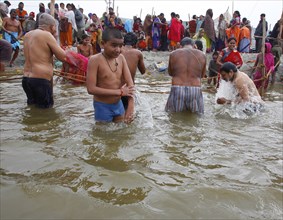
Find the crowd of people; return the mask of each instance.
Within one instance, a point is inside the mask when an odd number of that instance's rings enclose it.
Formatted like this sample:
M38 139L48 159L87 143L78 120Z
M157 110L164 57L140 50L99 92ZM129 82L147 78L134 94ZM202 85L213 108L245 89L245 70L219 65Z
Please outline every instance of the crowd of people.
M270 41L265 43L265 48L262 48L262 38L268 26L265 20L265 13L260 15L261 19L255 31L256 48L257 56L254 67L256 71L254 75L254 82L244 73L238 71L243 62L240 52L251 52L251 26L246 18L241 19L240 11L235 11L230 22L226 21L222 13L219 17L219 22L215 31L212 9L208 9L205 16L194 16L185 25L178 14L172 12L170 21L166 21L163 12L157 16L147 14L143 22L140 18L135 17L131 20L122 21L111 8L100 18L94 13L90 13L86 17L82 8L77 9L74 4L68 3L65 8L65 3L55 4L54 17L51 16L50 3L46 8L43 3L39 3L39 11L34 19L36 13L24 11L24 4L20 2L17 9L10 9L10 16L7 15L10 3L6 1L0 4L1 22L2 33L5 40L1 40L1 44L8 48L7 41L14 53L8 65L12 66L19 53L19 41L24 35L24 53L25 57L24 74L22 85L27 97L27 103L36 105L43 108L47 108L53 106L53 55L68 65L63 65L66 72L70 72L71 56L79 61L84 70L83 76L86 80L88 93L94 97L95 120L105 122L132 121L134 117L134 79L137 68L143 74L146 70L143 60L142 50L162 51L170 51L168 72L172 79L172 86L165 110L174 112L188 110L202 114L204 113L204 107L201 88L201 79L206 76L206 53L213 53L208 69L209 83L213 80L214 86L218 83L220 77L224 80L233 82L236 88L242 88L238 95L238 102L245 101L250 101L250 95L259 96L257 89L266 88L268 83L268 77L274 73L276 68L275 62L279 60L282 53L282 33L283 15L270 33ZM79 55L74 55L67 50L75 46ZM216 103L220 104L229 103L229 101L220 98ZM276 51L276 56L272 55L272 51Z

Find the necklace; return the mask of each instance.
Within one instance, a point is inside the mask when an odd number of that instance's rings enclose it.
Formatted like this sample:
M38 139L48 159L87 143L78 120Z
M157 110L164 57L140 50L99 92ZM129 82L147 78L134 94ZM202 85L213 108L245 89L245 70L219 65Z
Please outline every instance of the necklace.
M115 60L115 70L112 70L112 69L109 62L108 61L108 60L104 54L103 52L102 54L104 57L109 67L112 72L116 72L117 70L118 63L117 62L116 57Z

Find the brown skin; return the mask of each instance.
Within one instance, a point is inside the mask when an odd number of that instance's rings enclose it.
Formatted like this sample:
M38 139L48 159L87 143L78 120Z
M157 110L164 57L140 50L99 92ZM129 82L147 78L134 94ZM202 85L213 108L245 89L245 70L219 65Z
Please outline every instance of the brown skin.
M231 81L235 87L235 88L238 92L238 96L236 102L239 103L244 102L248 102L252 101L250 96L255 97L260 97L255 85L248 75L243 72L237 71L235 74L232 70L228 73L227 73L223 71L219 74L221 74L221 78L226 81ZM218 98L217 101L218 104L230 104L232 100L228 100L224 98ZM262 102L262 101L263 100L259 101Z
M77 48L78 53L83 55L84 56L88 58L93 55L93 51L92 46L90 43L90 37L88 37L84 39L82 44L78 45Z
M127 45L122 48L121 54L123 54L125 58L129 69L132 77L133 83L135 80L135 76L137 69L138 68L141 74L144 74L146 70L145 66L142 52L138 50L133 48L132 46Z
M206 71L206 58L203 52L193 48L191 45L187 45L184 47L176 50L171 53L169 57L169 62L168 71L170 76L172 76L172 85L186 86L199 87L201 86L201 78L205 77Z
M5 17L3 20L2 29L7 32L10 33L14 32L18 32L18 36L17 39L19 40L22 36L22 27L20 22L16 19L17 15L16 11L15 11L9 15L11 16L9 17ZM17 57L19 52L19 48L17 48L14 53L11 62L10 60L10 65L12 65Z
M88 64L87 78L86 80L88 93L93 95L94 100L97 101L109 104L117 103L121 99L121 95L124 96L129 96L128 103L128 107L126 111L124 116L119 116L114 118L112 122L120 122L125 121L127 124L133 120L134 106L134 101L133 96L135 91L133 81L126 61L124 56L120 54L123 43L123 39L113 38L106 42L102 41L102 43L104 50L103 54L101 53L95 55L90 57ZM126 84L124 84L121 88L122 80L124 79ZM116 61L118 65L116 67Z
M25 58L24 71L24 76L29 77L36 78L40 78L48 80L52 80L53 76L53 54L60 60L64 62L66 58L65 52L62 48L58 46L56 41L53 35L55 35L56 33L55 21L54 25L50 25L43 29L44 28L37 29L29 32L25 35L24 42L24 54Z

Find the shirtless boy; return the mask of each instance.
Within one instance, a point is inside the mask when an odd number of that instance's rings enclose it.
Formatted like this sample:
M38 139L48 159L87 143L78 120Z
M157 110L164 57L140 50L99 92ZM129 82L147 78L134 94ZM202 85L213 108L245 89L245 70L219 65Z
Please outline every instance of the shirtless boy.
M165 109L166 111L175 112L188 111L195 112L200 114L204 114L204 108L203 97L201 89L201 78L205 76L206 70L206 58L203 52L199 50L194 48L194 41L190 38L186 37L182 39L181 44L182 48L176 50L172 52L169 57L169 62L168 71L170 76L172 76L172 84L170 94L168 98L167 103Z
M123 43L123 37L121 32L117 29L111 27L104 29L102 36L102 44L104 51L91 57L88 63L87 79L86 80L88 93L93 95L93 104L95 111L95 120L99 122L120 122L125 121L127 124L133 120L134 106L134 101L133 97L134 93L134 86L128 66L124 56L120 54ZM129 96L128 107L125 112L121 99L122 96ZM121 84L124 78L125 83L122 87Z
M145 66L142 52L139 50L132 47L135 46L137 42L137 37L135 33L129 32L124 37L124 46L121 53L125 58L131 74L133 82L135 82L135 77L137 69L139 69L140 73L143 74L147 71L146 70ZM123 96L122 99L123 104L125 108L126 109L127 109L128 103L128 98L127 96ZM121 83L124 84L124 83L125 82Z
M11 68L13 64L18 55L19 51L20 43L18 40L22 37L22 28L21 23L15 18L17 18L17 14L16 9L11 9L10 13L10 17L4 17L2 26L3 25L2 29L4 32L4 39L11 43L14 53L10 62L10 66Z
M93 51L92 46L90 43L90 36L89 36L85 34L83 34L82 37L82 44L79 44L77 47L77 52L88 58L93 55Z
M43 108L48 108L53 106L53 54L61 61L65 61L66 55L64 50L58 46L55 37L56 33L56 29L55 20L52 16L44 12L39 18L39 28L35 30L29 32L25 35L24 42L24 54L25 58L24 71L24 76L22 81L22 85L25 92L27 96L27 104L34 104L38 107Z

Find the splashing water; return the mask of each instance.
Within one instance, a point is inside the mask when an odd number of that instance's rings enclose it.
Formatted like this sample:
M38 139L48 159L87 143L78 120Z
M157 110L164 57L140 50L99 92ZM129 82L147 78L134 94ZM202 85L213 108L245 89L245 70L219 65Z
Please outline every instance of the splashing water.
M237 100L237 96L238 92L237 91L231 82L227 81L221 80L220 85L215 97L215 101L219 98L224 98L228 100L231 100L231 105L227 106L228 105L218 105L219 109L219 114L223 115L227 114L231 117L234 118L245 119L258 116L262 111L264 108L264 106L260 96L254 96L250 95L250 102L242 102L238 103Z

